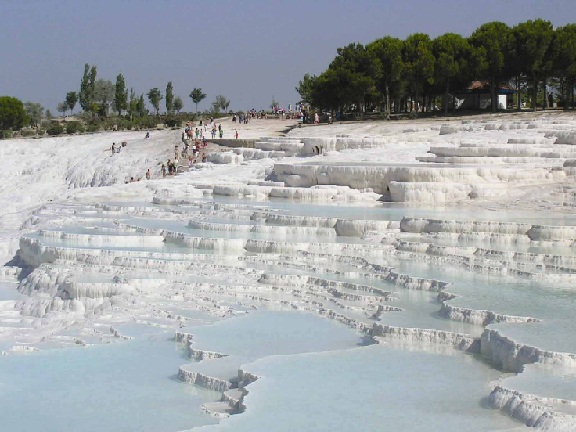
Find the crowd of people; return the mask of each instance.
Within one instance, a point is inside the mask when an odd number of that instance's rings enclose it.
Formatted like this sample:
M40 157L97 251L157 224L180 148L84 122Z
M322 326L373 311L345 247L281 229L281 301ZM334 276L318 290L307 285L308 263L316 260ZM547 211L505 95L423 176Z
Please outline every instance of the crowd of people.
M187 122L184 130L182 133L182 140L183 147L180 151L180 143L176 143L174 147L174 157L161 164L159 175L164 177L177 174L179 168L186 167L190 169L194 167L198 164L207 162L207 149L208 143L204 133L210 128L213 138L217 131L222 139L223 131L221 124L216 125L212 117L209 123L199 120L199 124L196 128L193 123ZM127 141L119 143L113 142L111 148L112 156L119 153L123 147L127 147ZM141 181L143 177L136 177L132 176L124 182L129 183ZM153 176L151 169L149 167L145 174L145 179L150 180ZM147 132L145 138L150 138L150 133ZM236 130L236 139L239 133Z
M175 144L174 151L174 157L161 164L159 175L163 178L172 175L176 175L179 169L186 168L190 169L201 163L207 162L207 139L205 134L210 132L212 139L219 138L224 138L224 130L221 124L217 124L212 116L209 120L205 119L200 119L197 126L194 122L187 122L181 136L181 143ZM249 123L251 119L267 119L266 111L257 111L253 109L244 113L240 113L232 115L232 123L236 123L240 125ZM308 119L309 115L301 106L296 106L297 110L293 112L290 105L288 112L278 106L274 110L274 114L284 117L286 113L288 118L292 115L296 118L301 118L305 123ZM119 143L113 143L111 148L112 156L120 152L122 148L127 146L127 141ZM152 179L153 175L150 169L147 169L144 177L148 180ZM140 181L143 177L131 177L125 183ZM319 117L317 113L314 114L314 123L319 124ZM235 140L239 138L238 130L235 130L234 135ZM150 138L150 132L146 132L145 139ZM180 144L184 147L180 151ZM331 117L328 122L331 123Z

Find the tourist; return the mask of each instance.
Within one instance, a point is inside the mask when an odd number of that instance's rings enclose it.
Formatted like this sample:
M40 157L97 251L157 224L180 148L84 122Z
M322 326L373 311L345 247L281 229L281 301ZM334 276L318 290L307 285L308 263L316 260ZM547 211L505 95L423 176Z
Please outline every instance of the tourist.
M148 131L147 131L145 137L147 140L150 136L150 132Z
M161 173L164 179L166 177L167 173L167 169L165 164L162 164L161 169Z
M150 168L148 168L145 175L147 180L150 180L151 179L151 175Z
M235 135L235 139L239 139L238 138L239 135L237 130L236 129Z
M317 125L319 124L319 115L316 111L314 118L314 124Z

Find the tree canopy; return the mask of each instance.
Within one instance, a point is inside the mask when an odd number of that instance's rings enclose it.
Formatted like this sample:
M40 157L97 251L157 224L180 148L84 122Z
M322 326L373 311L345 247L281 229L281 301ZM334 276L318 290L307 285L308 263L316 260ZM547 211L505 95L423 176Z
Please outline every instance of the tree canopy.
M91 66L86 62L84 69L84 73L81 82L80 90L79 95L79 101L82 109L86 112L92 112L94 100L95 85L96 81L97 70L96 66Z
M221 111L219 110L227 111L228 108L230 103L230 100L226 99L223 95L217 95L215 98L214 102L212 104L213 111L217 113Z
M313 96L314 88L318 78L314 75L305 74L302 80L300 80L297 87L296 86L296 91L300 94L301 98L301 102L308 103L313 103L314 101Z
M451 33L447 33L435 39L432 44L432 50L436 59L434 71L434 81L439 91L444 90L444 99L443 103L445 112L448 113L448 100L451 84L457 83L461 86L474 77L471 75L472 49L467 40L459 35Z
M75 91L71 91L66 94L66 97L65 101L67 109L69 109L72 113L75 107L78 100L78 95Z
M99 79L95 82L92 108L92 112L98 113L101 117L107 117L109 109L112 104L114 100L115 92L115 85L109 80Z
M25 123L27 118L23 103L19 99L8 96L0 96L0 130L7 130L11 129L14 130L22 128Z
M162 94L158 88L152 88L147 94L149 101L156 111L156 115L160 114L159 113L160 106L160 102L163 98Z
M478 29L474 31L470 38L470 43L474 46L481 50L483 62L479 71L490 80L491 84L496 85L503 75L505 70L507 55L509 55L512 42L512 38L511 30L507 25L501 22L491 22L482 25Z
M574 88L576 81L576 24L570 24L556 29L552 44L553 68L554 66L553 74L557 76L560 80L562 85L562 96L570 100L570 104L574 106L574 91L568 91Z
M552 71L552 55L551 44L553 37L553 28L551 23L538 18L537 20L521 23L515 28L513 32L520 61L520 66L523 71L532 81L532 94L533 100L537 100L538 83ZM532 109L536 109L535 104Z
M546 85L552 77L560 88L556 91L559 103L573 106L576 81L576 24L571 24L554 30L550 22L538 18L511 27L501 22L491 22L480 25L468 38L452 33L446 33L433 40L424 33L413 34L402 40L389 36L385 36L367 44L352 43L336 50L336 55L325 70L317 75L305 74L296 87L302 102L319 109L345 111L354 111L360 115L369 109L379 108L381 112L420 111L433 107L437 98L442 95L442 106L446 113L456 91L465 91L474 80L490 87L492 111L497 109L498 90L515 79L516 85L512 88L522 88L520 82L527 79L530 92L528 99L533 110L542 99L546 102Z
M399 39L388 36L377 40L368 45L368 50L374 64L374 72L375 84L378 91L385 96L385 108L386 112L390 113L390 102L391 92L398 89L401 84L404 67L402 56L403 42Z
M44 115L44 108L41 104L37 103L29 102L25 102L24 106L29 122L30 126L34 127L38 127Z
M181 98L179 97L175 97L174 102L174 110L178 113L182 110L183 106L183 102Z
M207 97L206 96L205 92L204 94L201 88L194 88L189 95L189 96L195 104L196 106L196 114L198 111L198 104Z
M115 111L118 112L118 115L121 115L124 110L128 109L128 91L126 88L125 79L122 74L118 74L116 78L114 98L114 102L113 103Z

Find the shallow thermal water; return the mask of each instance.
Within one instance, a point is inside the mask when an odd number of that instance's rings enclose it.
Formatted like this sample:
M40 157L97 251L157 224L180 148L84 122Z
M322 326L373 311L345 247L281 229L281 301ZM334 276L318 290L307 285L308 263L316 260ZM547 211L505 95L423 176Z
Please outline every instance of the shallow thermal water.
M482 408L482 399L487 391L489 381L498 377L492 370L462 353L434 354L375 345L367 347L332 352L270 357L242 367L262 378L248 386L250 392L246 398L248 409L244 414L224 420L218 425L203 430L251 431L260 430L289 431L302 430L320 432L381 429L403 431L485 431L510 430L521 425L495 411Z
M177 367L186 361L180 346L169 340L172 334L161 333L137 340L115 344L94 346L82 348L55 349L30 354L0 357L0 414L3 430L16 432L38 430L49 432L59 432L69 430L81 430L86 432L159 431L174 431L217 422L214 418L203 412L199 406L203 403L219 399L219 393L181 383L176 378Z
M363 340L360 334L336 322L304 313L265 311L255 311L245 315L232 318L209 325L189 329L194 335L192 347L196 349L205 349L231 355L239 355L253 359L273 355L284 355L333 350L361 345Z
M533 212L509 210L504 211L500 210L496 211L477 209L458 208L447 206L428 206L424 207L419 205L403 203L390 203L386 202L369 205L362 203L355 204L349 203L336 205L330 204L300 202L274 198L264 201L259 201L220 196L216 196L208 198L200 199L197 202L212 202L244 206L257 206L266 209L282 211L293 215L312 216L326 216L340 218L376 220L400 220L405 217L422 217L449 220L478 220L540 224L576 225L576 216L547 213L544 219Z
M78 260L74 281L113 284L116 276L139 288L119 308L131 309L142 298L154 305L149 312L145 306L137 324L111 321L116 332L138 339L117 345L43 352L0 359L0 378L6 391L1 416L15 426L27 407L38 405L37 414L22 421L32 429L47 419L54 431L68 428L67 419L47 401L51 383L68 374L71 367L80 371L57 387L55 399L74 399L69 409L82 413L87 430L179 431L216 423L215 418L201 412L200 405L220 399L220 394L174 380L178 370L233 381L239 368L262 377L248 386L247 410L206 429L227 430L302 430L325 431L372 430L384 424L393 431L432 430L461 431L511 430L524 427L485 404L492 382L503 376L478 358L435 343L416 345L383 338L384 345L364 346L372 325L457 333L477 339L485 328L478 323L450 320L440 314L439 291L445 290L458 296L449 301L452 305L524 317L566 319L564 325L545 332L550 349L574 352L574 342L561 335L569 330L576 299L572 290L560 284L498 275L481 275L453 264L438 265L419 258L407 259L388 253L394 244L365 238L315 234L308 226L300 232L297 218L289 219L289 230L282 226L282 218L266 223L266 214L368 220L401 220L404 216L491 220L489 211L475 215L455 210L421 209L388 205L369 207L297 203L285 201L255 202L244 200L216 199L188 205L189 212L176 211L177 207L154 205L157 214L143 214L128 203L113 209L115 224L109 231L127 244L92 244L83 240L41 236L34 232L27 234L45 246L75 249L65 256ZM193 363L168 340L146 337L142 325L174 328L174 319L180 331L193 333L191 350L221 353L228 357ZM93 249L115 251L110 271L101 275L84 256ZM68 233L107 235L108 231L83 227L80 213L74 225L50 226L52 230ZM7 371L26 364L36 380L19 389ZM440 288L384 278L388 269L426 281L450 283ZM516 324L515 339L538 344L544 340L531 331L533 324ZM162 230L186 234L194 247L179 243L177 237L146 244L146 235L159 236ZM511 214L502 218L525 218L541 224L571 222ZM188 220L207 222L212 229L188 228ZM371 236L400 236L397 227L384 232L372 232ZM277 232L248 232L247 227L276 228ZM152 288L129 277L158 281ZM135 235L144 238L141 247L127 241ZM120 382L117 394L104 384ZM67 263L55 261L53 269L67 269ZM105 423L99 420L101 411L110 411ZM195 219L193 215L200 205L205 213ZM547 380L539 376L526 389ZM249 239L254 242L250 249L243 247ZM104 316L99 326L111 325ZM13 376L27 376L24 368ZM265 216L250 219L255 211ZM41 401L32 398L35 393L44 397ZM106 208L97 213L106 219ZM43 367L45 376L35 377ZM161 405L162 415L153 415ZM141 410L150 415L134 416ZM136 234L129 229L143 228Z
M450 301L451 304L482 310L489 310L505 314L527 316L538 318L568 318L573 316L573 312L576 306L576 292L572 288L572 283L532 280L524 278L516 278L494 274L482 274L467 272L449 265L441 266L433 266L415 262L404 261L397 267L400 271L424 277L435 278L453 283L447 290L459 296L455 299Z

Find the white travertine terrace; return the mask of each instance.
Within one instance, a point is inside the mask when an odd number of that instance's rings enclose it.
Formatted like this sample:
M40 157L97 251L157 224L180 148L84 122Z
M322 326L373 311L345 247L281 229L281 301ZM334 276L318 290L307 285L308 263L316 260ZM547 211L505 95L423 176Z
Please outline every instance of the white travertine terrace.
M307 312L341 322L378 344L400 343L417 350L453 349L472 354L503 372L521 373L530 365L544 365L567 375L576 373L576 346L565 337L574 327L576 264L576 146L576 118L571 115L525 115L456 120L343 124L295 129L285 137L255 137L254 148L214 149L205 164L171 178L124 184L122 173L137 169L142 172L154 161L170 157L176 130L159 133L158 141L131 146L116 159L89 151L87 145L104 147L96 137L83 138L84 162L52 164L48 159L19 166L17 144L8 142L5 156L14 158L5 179L21 189L26 183L19 177L38 175L28 197L21 198L3 182L0 197L7 205L2 214L0 252L6 264L0 268L0 281L17 282L21 298L0 302L0 335L4 354L43 348L48 342L61 346L101 343L124 339L120 324L134 322L177 331L175 339L186 345L190 358L201 363L183 365L177 373L182 380L222 392L226 413L243 411L243 397L257 377L242 367L234 381L215 370L196 368L204 362L225 358L228 354L194 347L194 334L185 328L190 319L185 312L200 312L219 319L259 309ZM562 411L545 396L511 388L503 381L486 394L492 406L527 424L544 430L575 430L576 416ZM562 350L549 349L510 335L496 323L527 325L551 320L566 323L556 333ZM66 330L78 334L57 336ZM221 404L207 410L220 412Z

